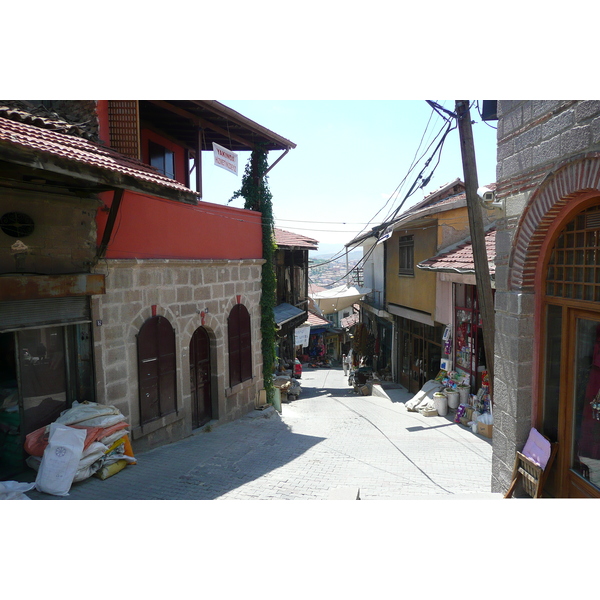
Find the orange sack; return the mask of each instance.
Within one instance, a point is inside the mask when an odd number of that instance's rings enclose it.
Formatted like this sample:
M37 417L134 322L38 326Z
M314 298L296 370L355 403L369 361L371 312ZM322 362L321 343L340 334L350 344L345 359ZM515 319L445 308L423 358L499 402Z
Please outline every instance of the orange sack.
M26 436L24 447L25 451L32 456L42 457L45 449L48 444L49 433L46 426L32 432ZM71 426L77 429L87 429L86 438L84 444L84 449L94 442L113 433L129 426L127 422L123 421L105 428L101 427L93 427Z

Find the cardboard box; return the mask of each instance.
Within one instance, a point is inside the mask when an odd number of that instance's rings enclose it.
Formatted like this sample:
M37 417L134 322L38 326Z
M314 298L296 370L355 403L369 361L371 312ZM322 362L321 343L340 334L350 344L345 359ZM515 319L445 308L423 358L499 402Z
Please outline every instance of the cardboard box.
M491 439L492 438L493 430L493 424L486 424L479 422L478 423L478 432L479 434Z

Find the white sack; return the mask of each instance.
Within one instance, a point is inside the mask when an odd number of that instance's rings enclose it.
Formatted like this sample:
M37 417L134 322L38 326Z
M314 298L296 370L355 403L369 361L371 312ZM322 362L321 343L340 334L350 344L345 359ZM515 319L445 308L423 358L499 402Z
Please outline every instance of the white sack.
M80 403L75 401L70 409L62 412L55 422L67 425L81 425L87 427L93 427L95 426L106 427L110 426L103 423L110 421L110 417L120 416L122 418L116 420L112 419L111 425L125 419L120 411L115 407L111 405L103 405L92 402L86 402Z
M35 488L35 483L24 483L13 481L2 481L0 484L0 500L30 500L30 498L24 493Z
M36 479L35 486L38 491L59 496L67 496L78 468L81 457L87 433L85 429L77 429L55 422L50 424L49 444L44 451Z
M433 394L443 388L443 384L434 380L431 380L426 382L418 393L410 400L405 403L406 409L410 411L416 411L424 407L424 403L433 399Z

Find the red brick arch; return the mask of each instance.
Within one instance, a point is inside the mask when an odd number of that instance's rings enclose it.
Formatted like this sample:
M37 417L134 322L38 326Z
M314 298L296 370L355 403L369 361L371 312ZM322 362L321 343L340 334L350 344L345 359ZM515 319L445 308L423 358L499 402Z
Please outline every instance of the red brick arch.
M558 165L556 169L548 174L532 195L520 218L509 261L510 270L509 289L533 292L537 265L541 248L548 231L557 215L566 205L579 197L592 191L600 192L600 153L590 153L577 159Z

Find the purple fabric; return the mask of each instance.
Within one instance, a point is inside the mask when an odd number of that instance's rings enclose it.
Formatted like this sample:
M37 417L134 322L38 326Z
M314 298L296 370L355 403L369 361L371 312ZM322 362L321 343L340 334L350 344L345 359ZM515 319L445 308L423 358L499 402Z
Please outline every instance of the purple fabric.
M523 449L522 453L534 463L544 469L545 469L551 453L551 445L549 441L534 428L532 428L530 432L529 437Z

